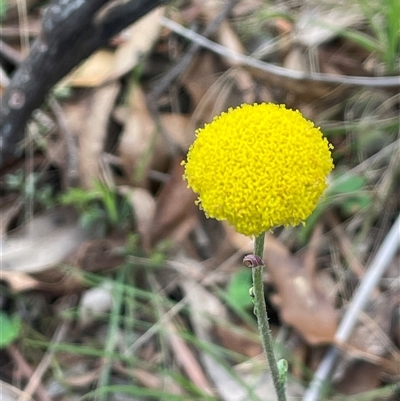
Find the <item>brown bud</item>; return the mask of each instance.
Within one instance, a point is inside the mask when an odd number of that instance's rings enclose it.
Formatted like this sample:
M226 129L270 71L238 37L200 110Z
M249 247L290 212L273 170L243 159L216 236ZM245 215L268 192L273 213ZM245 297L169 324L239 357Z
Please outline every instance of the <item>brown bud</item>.
M264 265L262 260L259 256L252 254L249 255L245 256L243 260L243 264L247 267L252 268Z

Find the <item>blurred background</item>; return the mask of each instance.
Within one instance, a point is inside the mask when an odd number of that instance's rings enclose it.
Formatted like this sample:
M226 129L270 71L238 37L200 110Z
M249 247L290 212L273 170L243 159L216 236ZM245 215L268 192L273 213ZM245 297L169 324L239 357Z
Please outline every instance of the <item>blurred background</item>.
M0 326L0 391L5 400L68 401L86 400L137 401L163 400L256 401L276 399L260 342L250 293L251 271L242 265L243 256L253 252L253 240L235 232L229 225L206 218L195 204L196 195L185 186L181 164L198 128L226 109L243 103L266 102L283 103L313 120L332 144L335 169L329 177L329 189L304 226L275 230L265 238L265 287L268 311L276 342L277 357L288 360L287 400L301 400L326 352L336 345L342 352L332 375L325 378L318 400L400 400L400 271L399 240L392 243L383 273L371 284L374 289L362 311L350 317L355 325L349 337L338 345L335 333L368 269L376 269L374 258L394 226L400 207L399 87L400 83L400 3L396 0L306 0L138 1L133 12L144 14L135 24L122 23L124 12L107 24L114 12L136 2L110 1L78 1L0 0L0 93L3 97L2 112L0 194L1 237ZM104 27L90 54L82 54L99 26ZM9 126L23 125L10 134Z

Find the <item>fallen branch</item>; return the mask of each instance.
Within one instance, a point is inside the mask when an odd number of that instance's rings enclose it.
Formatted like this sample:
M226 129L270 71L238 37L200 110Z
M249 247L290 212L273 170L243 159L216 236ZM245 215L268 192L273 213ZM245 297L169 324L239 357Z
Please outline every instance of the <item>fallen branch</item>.
M66 2L62 0L54 0L49 4L44 13L41 33L32 46L30 53L17 69L1 100L0 111L0 168L13 159L20 156L22 152L16 145L24 138L26 124L34 110L41 106L51 88L63 77L100 47L105 46L112 37L156 7L169 1L167 0L92 0L88 1L78 0L73 0Z

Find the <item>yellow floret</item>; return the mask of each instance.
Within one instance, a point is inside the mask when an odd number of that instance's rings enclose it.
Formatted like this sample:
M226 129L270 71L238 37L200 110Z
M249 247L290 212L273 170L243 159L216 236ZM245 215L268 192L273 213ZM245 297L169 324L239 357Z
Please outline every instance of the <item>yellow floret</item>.
M253 105L245 104L240 107L232 108L218 116L209 124L196 131L196 139L189 149L184 174L190 188L199 195L197 203L207 216L221 220L227 220L237 231L246 235L258 235L277 226L296 225L303 222L312 213L320 197L327 187L326 178L333 168L333 164L330 150L332 146L312 122L304 118L300 112L286 109L284 105L279 105L262 103Z

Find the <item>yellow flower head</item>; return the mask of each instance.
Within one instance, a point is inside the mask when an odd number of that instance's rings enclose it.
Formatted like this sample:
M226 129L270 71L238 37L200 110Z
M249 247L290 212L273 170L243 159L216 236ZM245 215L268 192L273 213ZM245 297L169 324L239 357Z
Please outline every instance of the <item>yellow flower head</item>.
M232 108L218 116L209 124L196 131L196 139L189 149L186 162L181 162L185 167L184 177L189 185L199 196L197 203L207 216L221 220L227 220L239 232L246 235L258 235L277 226L296 225L303 222L313 211L320 197L327 187L326 178L333 168L333 164L330 150L332 146L313 123L305 119L300 112L287 109L283 105L261 103L252 105L245 104L240 107Z

